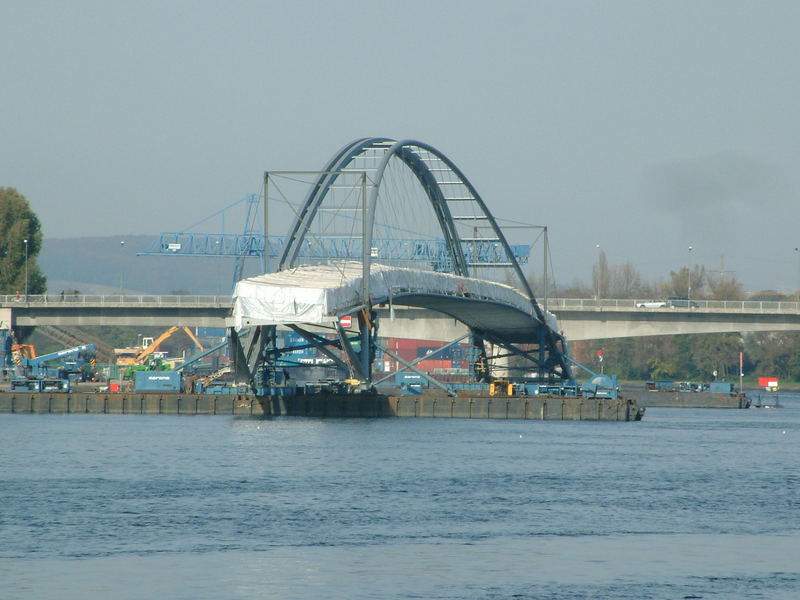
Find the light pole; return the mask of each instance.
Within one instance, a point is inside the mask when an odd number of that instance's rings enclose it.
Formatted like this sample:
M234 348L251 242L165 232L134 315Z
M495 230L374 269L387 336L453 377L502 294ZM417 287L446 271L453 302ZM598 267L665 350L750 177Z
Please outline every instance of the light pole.
M600 245L596 243L596 265L594 270L595 280L595 299L596 303L599 303L600 281L601 274L600 269Z
M688 254L687 277L687 307L691 308L691 255L693 249L691 245L688 248Z
M120 295L122 299L123 294L124 272L124 267L120 272ZM120 242L120 246L123 251L124 251L124 247L125 243L124 240Z
M796 302L798 302L798 309L800 309L800 250L799 246L794 248L798 258L798 272L797 283L798 285L796 293Z
M28 239L24 239L25 255L25 286L24 290L25 294L25 301L28 302Z

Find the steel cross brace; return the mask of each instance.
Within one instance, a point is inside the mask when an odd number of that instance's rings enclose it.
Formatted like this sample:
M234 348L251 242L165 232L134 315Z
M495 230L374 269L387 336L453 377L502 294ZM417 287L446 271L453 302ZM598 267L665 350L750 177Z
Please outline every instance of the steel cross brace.
M326 347L331 346L340 347L340 342L329 340L312 332L303 329L296 325L288 325L289 328L300 335L309 342L327 357L331 359L338 366L348 372L351 370L350 365L343 361Z
M419 357L412 362L408 362L386 348L376 343L375 345L391 357L401 363L407 368L418 374L435 386L445 391L451 396L457 395L452 390L428 374L418 369L415 365L422 360L427 359L459 343L471 334L465 334L459 338L435 350L429 354L423 357ZM398 369L398 371L384 377L375 382L376 385L390 378L397 373L405 369Z
M408 369L408 365L415 365L421 361L428 359L459 343L469 336L469 334L465 334L457 339L441 347L422 357L419 357L408 363L401 361ZM406 370L403 368L381 378L374 383L377 385L389 379L397 373ZM386 349L378 345L378 347L386 353Z
M538 368L542 368L544 365L542 361L538 358L533 356L530 352L518 348L512 344L501 340L493 336L487 334L483 331L482 335L485 339L493 344L501 347L509 352L509 354L493 356L492 358L499 358L516 355L529 360L535 364Z

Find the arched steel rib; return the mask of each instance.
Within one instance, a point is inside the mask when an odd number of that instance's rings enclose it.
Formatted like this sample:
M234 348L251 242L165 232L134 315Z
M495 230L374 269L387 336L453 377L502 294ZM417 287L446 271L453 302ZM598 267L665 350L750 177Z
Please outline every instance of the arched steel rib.
M405 163L418 179L430 201L449 249L455 274L469 276L469 267L464 256L462 244L446 198L437 180L424 160L415 152L415 148L429 153L445 164L466 188L499 242L510 261L520 286L530 300L534 313L545 329L545 343L565 374L569 375L571 371L558 346L564 343L563 337L546 325L545 316L503 233L477 191L462 172L447 156L428 144L410 139L398 141L378 137L358 139L339 150L329 161L314 183L291 229L279 263L279 271L294 266L306 236L321 204L342 170L355 158L367 150L395 142L386 151L379 164L368 198L367 248L371 246L379 191L385 170L392 157L396 156ZM371 256L363 256L367 269L371 264Z
M338 177L339 171L343 168L354 158L362 153L367 149L382 143L391 142L389 138L361 138L343 147L332 157L321 172L307 195L302 207L291 228L279 263L278 270L291 268L296 260L303 242L320 205L324 199L330 187Z

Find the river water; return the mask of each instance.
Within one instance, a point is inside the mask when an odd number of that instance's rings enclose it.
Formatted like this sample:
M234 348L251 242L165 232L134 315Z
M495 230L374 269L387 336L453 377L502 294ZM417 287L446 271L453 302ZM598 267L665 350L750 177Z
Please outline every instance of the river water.
M393 599L397 598L544 599L800 599L800 396L780 395L783 409L707 410L651 408L639 423L508 421L437 419L332 420L291 418L255 419L204 416L0 415L0 599L47 599L154 598L195 599Z

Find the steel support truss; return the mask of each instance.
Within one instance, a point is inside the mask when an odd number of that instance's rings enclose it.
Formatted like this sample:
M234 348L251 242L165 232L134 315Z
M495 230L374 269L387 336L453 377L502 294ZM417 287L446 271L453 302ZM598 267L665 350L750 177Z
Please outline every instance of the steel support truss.
M421 361L430 359L468 339L473 352L468 358L471 375L469 383L490 383L498 378L494 375L498 370L513 371L528 371L535 369L539 374L535 381L547 384L562 378L552 375L557 365L547 354L544 340L532 350L506 341L488 332L474 330L447 343L425 355L410 361L406 360L377 340L377 318L363 309L357 314L360 331L348 331L340 325L330 329L328 336L296 325L287 325L288 329L305 339L306 344L279 345L276 326L262 326L253 328L253 334L245 344L232 328L230 334L237 383L248 383L255 392L270 387L270 381L281 383L281 375L288 368L302 365L286 357L299 350L314 348L330 361L331 365L348 378L363 383L362 388L371 390L406 370L416 373L433 386L454 397L457 393L445 382L416 367ZM377 349L403 366L375 379L372 369ZM521 359L527 363L521 366L499 365L498 361L513 357ZM492 353L487 352L487 343L492 345Z

